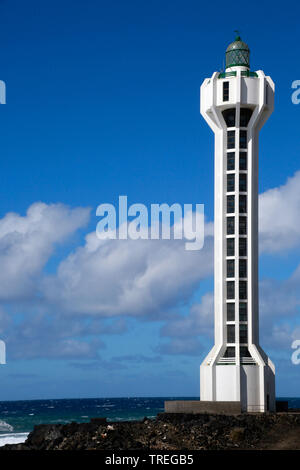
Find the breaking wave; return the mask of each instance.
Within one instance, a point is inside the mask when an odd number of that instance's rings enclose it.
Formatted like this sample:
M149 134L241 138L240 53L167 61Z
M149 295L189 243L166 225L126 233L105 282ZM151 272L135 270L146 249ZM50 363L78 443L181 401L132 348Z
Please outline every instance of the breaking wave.
M0 420L0 432L12 432L14 428L9 424L2 420Z
M0 447L5 445L8 444L16 444L25 442L29 433L12 433L8 434L0 434Z

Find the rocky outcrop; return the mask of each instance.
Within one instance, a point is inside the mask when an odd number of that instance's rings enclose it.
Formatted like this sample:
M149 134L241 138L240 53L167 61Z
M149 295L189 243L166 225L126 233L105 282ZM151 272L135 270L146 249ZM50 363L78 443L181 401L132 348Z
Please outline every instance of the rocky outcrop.
M206 414L197 414L199 415L165 413L159 414L156 419L152 420L146 418L142 421L118 422L107 422L105 418L96 418L87 423L77 423L35 426L24 444L7 445L0 448L1 451L10 450L149 450L183 450L252 449L300 449L300 413L290 413L264 414L243 414L235 416Z

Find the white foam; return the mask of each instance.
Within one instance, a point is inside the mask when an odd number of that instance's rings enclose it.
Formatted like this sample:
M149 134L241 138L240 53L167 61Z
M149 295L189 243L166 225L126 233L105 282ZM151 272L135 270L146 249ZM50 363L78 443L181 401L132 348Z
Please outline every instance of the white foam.
M12 426L4 421L2 420L0 420L0 432L12 432L13 430L13 426Z
M25 441L27 438L29 433L12 433L8 434L0 434L0 447L5 445L6 444L16 444L25 442Z

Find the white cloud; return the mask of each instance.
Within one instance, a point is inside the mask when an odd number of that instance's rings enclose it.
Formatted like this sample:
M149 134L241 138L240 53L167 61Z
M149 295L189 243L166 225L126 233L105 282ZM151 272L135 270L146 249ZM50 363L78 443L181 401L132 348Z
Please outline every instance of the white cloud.
M87 223L90 210L83 208L70 209L62 204L53 204L35 203L29 207L25 216L14 213L8 213L0 221L0 300L14 300L31 296L36 289L42 269L52 254L55 244L63 241L80 227Z
M259 317L260 325L260 344L276 351L277 354L290 354L291 350L291 344L294 339L300 339L299 311L300 303L300 265L287 280L279 280L269 279L261 281L259 286L260 296L260 313ZM160 352L184 354L200 353L199 344L194 340L198 337L212 338L213 334L213 321L214 317L213 300L213 293L206 293L202 298L200 303L193 304L185 316L177 315L167 320L161 331L161 336L168 338L169 343L163 343Z
M46 300L69 312L97 314L106 316L124 314L140 316L158 314L182 301L186 300L200 280L212 274L213 248L212 231L213 223L206 224L206 235L203 250L191 252L184 250L184 241L150 240L98 240L94 232L87 235L85 244L61 262L56 275L43 281L40 294L46 296ZM55 244L62 241L87 222L90 210L81 208L70 209L61 204L48 205L41 203L31 205L24 217L14 213L10 213L0 220L0 300L21 298L31 295L40 284L42 270L53 252ZM296 222L300 219L300 172L297 172L285 185L267 191L260 196L260 240L261 250L265 252L276 252L299 246L300 234L300 224Z
M200 280L212 274L213 259L212 254L212 224L207 224L206 229L207 236L202 251L185 251L184 240L98 240L94 232L87 235L85 244L61 262L56 276L46 279L44 283L44 290L46 297L49 301L54 302L64 311L68 312L107 316L120 315L147 316L159 319L171 308L188 299Z
M77 358L79 359L94 358L98 357L98 350L106 346L100 337L122 333L126 330L126 326L124 322L117 319L114 323L110 323L96 319L71 318L51 312L51 314L35 312L26 313L24 320L20 322L7 324L0 337L7 343L7 349L10 359L60 358L72 359Z
M286 251L300 246L300 171L297 171L293 177L289 178L284 185L268 190L259 196L259 221L260 251L268 253L277 253Z
M195 355L199 356L203 351L203 347L201 341L195 336L188 339L188 340L181 338L176 337L171 339L168 343L161 343L157 350L160 354L181 355L189 355L193 356Z
M278 351L279 347L282 351L288 351L291 355L293 351L291 347L292 342L296 339L300 339L300 326L293 326L287 323L282 324L277 324L273 325L271 330L268 335L265 335L264 342L267 346Z
M53 276L44 275L43 268L51 257L57 244L63 241L89 220L89 210L81 208L70 209L61 204L36 203L30 206L25 216L10 213L0 220L0 301L19 301L30 298L35 313L25 316L15 333L15 351L27 350L27 357L37 357L41 352L49 357L95 357L97 348L102 344L82 343L80 339L87 335L94 336L124 331L124 325L119 329L112 324L108 329L94 322L97 318L127 316L167 321L160 334L172 341L161 345L161 352L191 354L200 347L198 336L213 336L213 294L209 293L203 296L201 304L192 305L188 315L182 316L175 313L177 308L187 302L201 281L213 274L213 223L206 224L206 233L203 250L186 252L183 240L98 240L94 232L86 236L85 244L61 261L57 271ZM260 194L260 247L262 252L273 253L294 249L300 245L300 172L298 172L283 185ZM269 339L274 345L283 341L279 326L274 319L284 315L286 319L294 317L300 304L300 265L291 278L284 281L269 280L261 282L261 319L265 329L272 333ZM38 306L56 323L57 328L49 328L46 320L39 321L39 309L35 309L34 296L38 293ZM0 333L9 327L9 318L6 312L0 312ZM83 317L95 317L89 328L81 322ZM285 329L286 336L294 330ZM60 331L68 330L68 334L61 335ZM66 328L64 317L69 324Z
M212 223L206 225L206 235L203 250L188 253L184 248L184 242L180 240L98 240L94 232L87 235L85 244L61 262L56 275L45 280L43 287L47 300L55 303L62 311L105 316L124 315L159 317L171 308L188 299L200 280L212 274L213 247L212 232ZM299 244L300 236L300 224L296 223L300 215L300 172L298 172L281 187L269 190L260 196L260 240L261 250L265 252L276 252L292 248Z
M202 335L207 336L212 336L213 332L213 328L214 310L213 311L214 302L213 293L209 292L202 296L201 303L196 303L191 306L188 316L178 316L170 321L162 328L161 333L162 336L167 336L181 338L188 338L192 336Z

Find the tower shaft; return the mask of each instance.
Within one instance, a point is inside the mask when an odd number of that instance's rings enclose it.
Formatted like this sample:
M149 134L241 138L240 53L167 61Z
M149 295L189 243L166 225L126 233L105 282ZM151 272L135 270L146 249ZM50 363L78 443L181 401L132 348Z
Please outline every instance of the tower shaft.
M215 160L214 273L215 345L200 366L200 399L206 401L241 401L242 411L260 411L275 410L275 367L259 345L258 256L258 139L260 130L273 111L274 101L274 84L270 77L265 76L262 71L249 72L249 50L247 45L238 39L228 47L226 54L226 73L215 72L211 78L204 81L201 87L201 114L215 134Z

